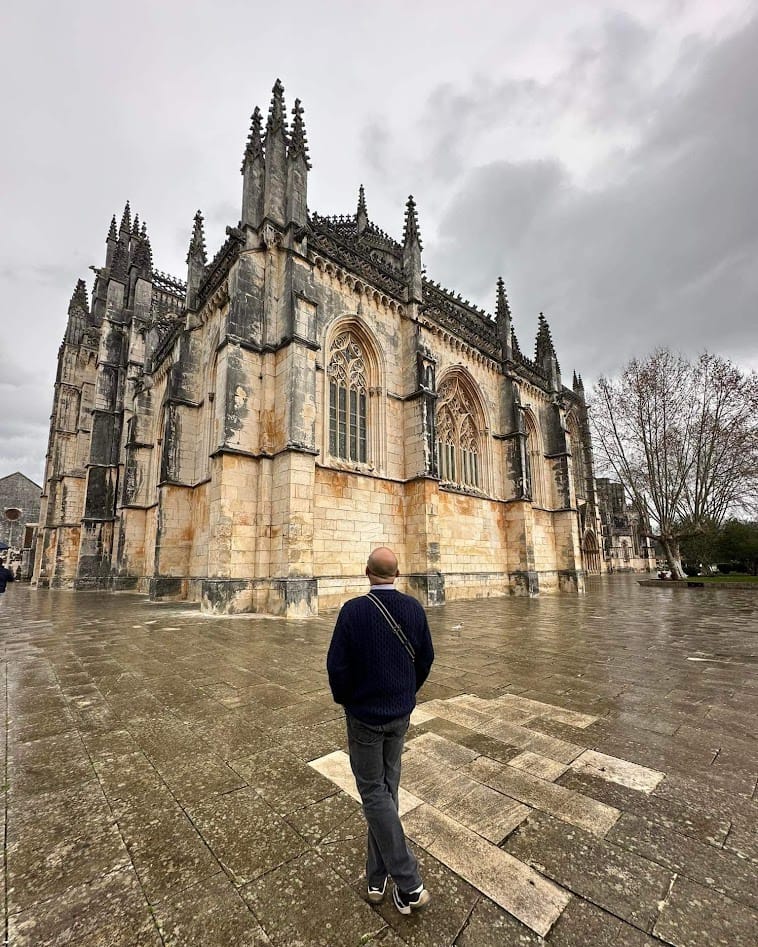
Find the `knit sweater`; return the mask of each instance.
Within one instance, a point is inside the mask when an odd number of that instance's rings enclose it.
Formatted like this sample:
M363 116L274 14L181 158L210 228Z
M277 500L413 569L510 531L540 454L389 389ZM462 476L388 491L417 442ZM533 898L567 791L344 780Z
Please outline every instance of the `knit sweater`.
M425 612L417 600L394 589L376 589L374 593L401 627L415 651L415 664L378 608L365 595L351 600L344 604L339 614L327 656L327 667L333 698L352 715L367 724L382 724L411 713L415 705L416 693L428 676L434 657L431 636Z

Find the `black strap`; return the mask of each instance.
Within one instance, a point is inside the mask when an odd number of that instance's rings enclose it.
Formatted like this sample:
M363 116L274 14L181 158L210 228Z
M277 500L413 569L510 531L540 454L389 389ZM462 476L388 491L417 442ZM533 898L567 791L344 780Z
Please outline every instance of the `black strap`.
M412 645L405 634L401 627L391 615L384 605L374 593L369 592L366 597L372 601L383 615L393 632L397 637L415 665L415 652Z

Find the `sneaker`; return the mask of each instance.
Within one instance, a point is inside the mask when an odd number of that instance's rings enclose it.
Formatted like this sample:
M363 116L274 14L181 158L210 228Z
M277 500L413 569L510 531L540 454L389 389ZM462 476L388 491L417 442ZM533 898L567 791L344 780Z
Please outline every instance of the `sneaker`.
M425 907L431 899L430 893L422 885L410 892L403 892L396 885L393 889L393 899L395 906L400 913L406 915L410 915L412 911Z
M380 903L384 898L387 882L387 877L385 877L383 884L379 887L369 885L367 894L369 903Z

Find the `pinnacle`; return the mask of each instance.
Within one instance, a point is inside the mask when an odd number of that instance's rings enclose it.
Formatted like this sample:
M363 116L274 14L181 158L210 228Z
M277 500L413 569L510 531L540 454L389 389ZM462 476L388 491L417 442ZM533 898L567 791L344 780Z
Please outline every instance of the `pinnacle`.
M140 234L142 238L147 238L147 229L146 222L143 220Z
M111 221L109 230L107 240L117 240L116 218L114 213Z
M303 119L303 112L300 99L295 99L294 107L292 111L293 117L294 115L288 153L290 157L303 157L307 168L311 168L308 151L308 147Z
M287 125L285 115L285 108L283 95L284 89L278 77L272 89L272 98L269 110L266 129L266 138L278 132L282 132L286 137Z
M139 236L140 228L140 223L138 214L135 214L134 220L131 233L136 236Z
M496 319L506 318L510 319L511 314L504 283L502 277L499 277L497 281L497 291L496 314Z
M131 229L131 214L129 201L127 199L122 217L120 227L120 231L125 231L129 233Z
M85 312L89 312L89 305L85 280L79 279L74 290L69 306L69 310L75 307L82 308Z
M544 314L540 312L539 317L535 351L535 359L539 364L547 357L552 357L558 364L555 350L549 326Z
M403 240L405 247L415 242L418 244L419 250L423 250L423 245L421 240L416 205L412 194L408 199L406 206Z
M256 106L251 117L251 126L245 149L241 171L244 172L244 168L247 161L257 158L263 158L262 132L262 121L260 109Z
M200 210L195 213L193 231L188 251L187 260L188 265L193 260L200 261L204 266L207 262L207 258L204 234L204 222L202 214Z
M110 272L112 277L120 281L125 281L128 273L128 252L123 240L119 240L116 245L111 263Z
M359 236L364 233L368 225L368 218L364 187L362 183L359 188L359 194L357 211L355 219L356 223L356 231Z
M150 242L147 237L139 242L134 253L132 264L145 273L149 274L152 266L152 255Z

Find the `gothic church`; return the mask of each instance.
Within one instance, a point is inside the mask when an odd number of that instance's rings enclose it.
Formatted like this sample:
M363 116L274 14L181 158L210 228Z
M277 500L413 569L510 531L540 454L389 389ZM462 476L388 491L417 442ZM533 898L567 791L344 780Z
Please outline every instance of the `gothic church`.
M243 158L241 217L209 262L199 211L190 240L186 283L155 268L146 228L126 205L120 225L110 223L104 267L96 270L91 306L83 280L75 287L59 357L33 578L39 588L138 590L156 599L198 600L206 611L309 616L363 590L366 555L379 543L397 550L402 570L400 586L427 604L485 596L583 590L586 573L601 570L588 415L580 377L565 387L547 322L540 314L534 359L521 352L502 280L494 287L495 313L490 315L425 276L417 209L409 197L400 242L371 223L362 187L354 214L330 217L308 212L309 157L301 104L296 100L288 123L282 86L277 80L265 125L256 107Z

